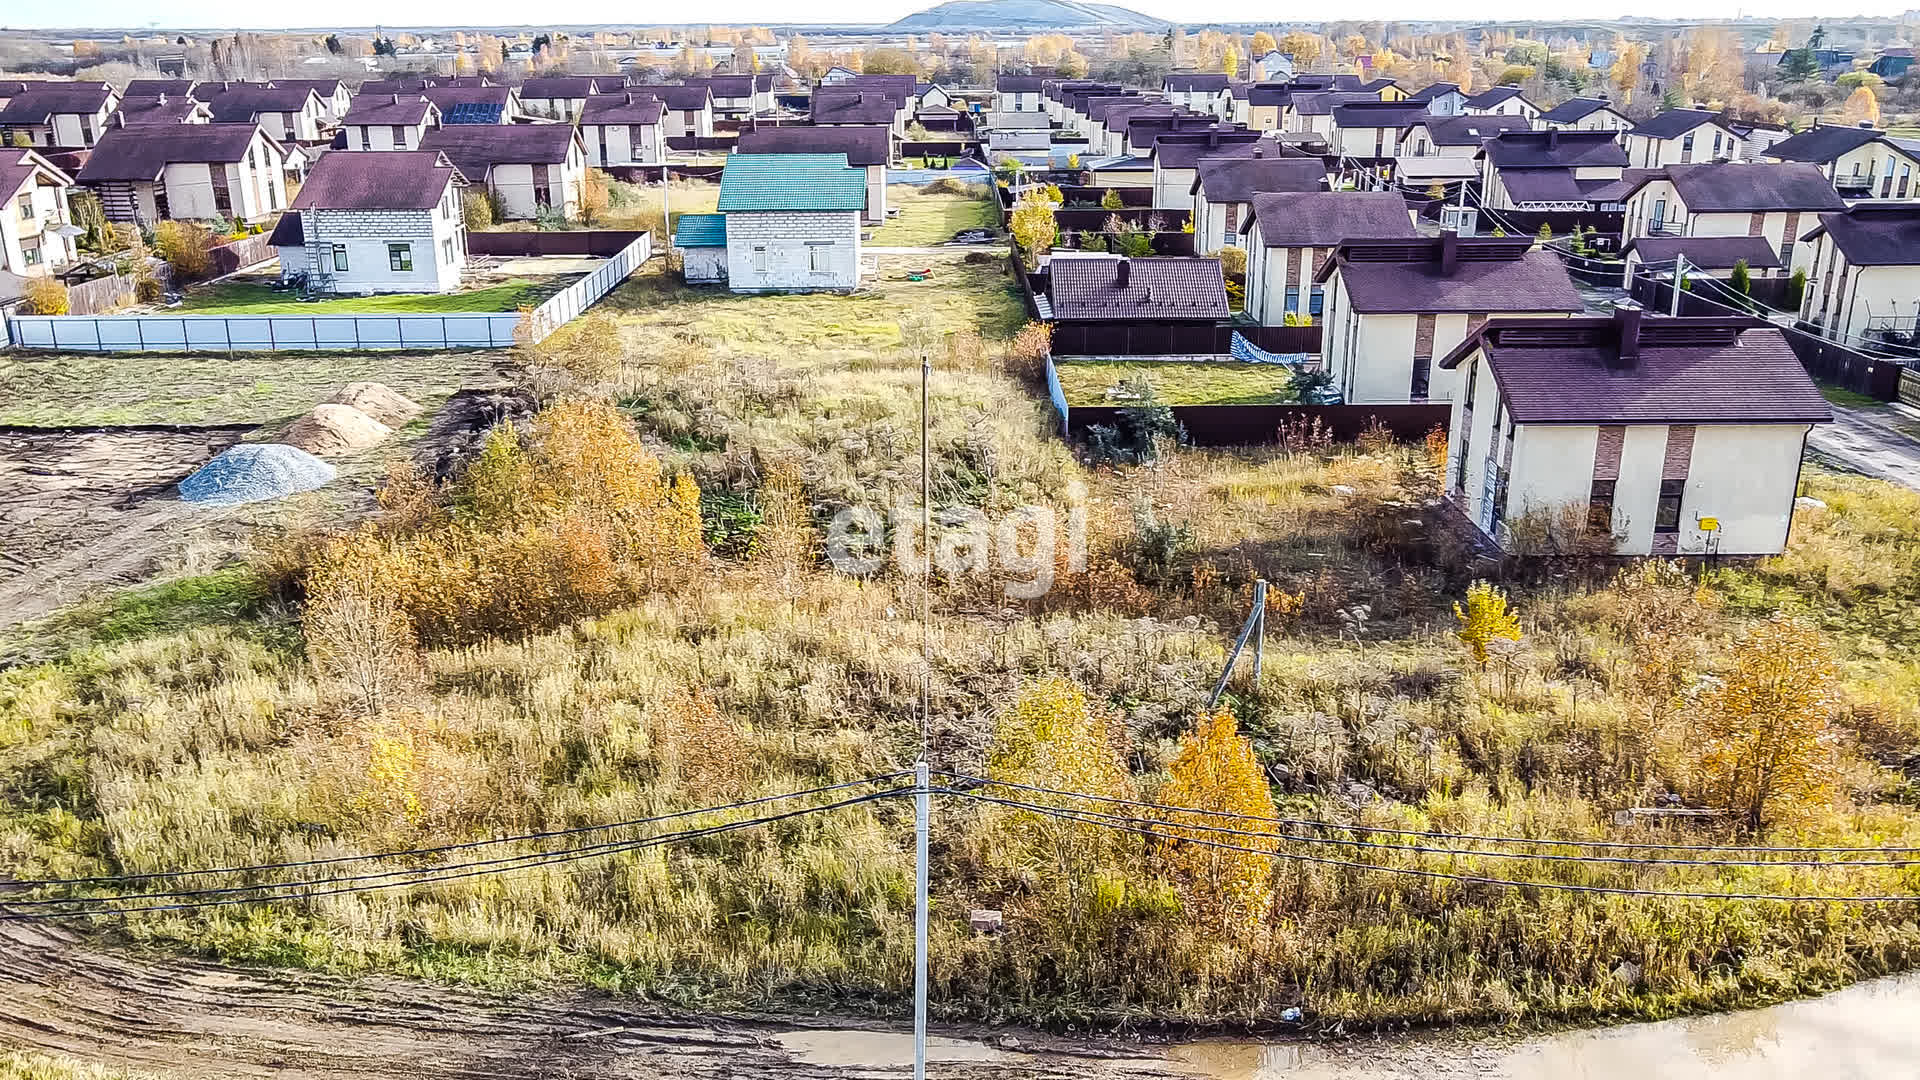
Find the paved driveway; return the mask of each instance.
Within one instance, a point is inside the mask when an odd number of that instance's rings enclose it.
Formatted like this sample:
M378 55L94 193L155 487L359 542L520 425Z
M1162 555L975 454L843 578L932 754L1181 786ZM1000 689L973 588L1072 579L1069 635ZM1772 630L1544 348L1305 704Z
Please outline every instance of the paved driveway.
M1863 407L1834 404L1835 421L1831 424L1815 426L1808 443L1816 455L1851 470L1920 490L1920 411L1901 405Z

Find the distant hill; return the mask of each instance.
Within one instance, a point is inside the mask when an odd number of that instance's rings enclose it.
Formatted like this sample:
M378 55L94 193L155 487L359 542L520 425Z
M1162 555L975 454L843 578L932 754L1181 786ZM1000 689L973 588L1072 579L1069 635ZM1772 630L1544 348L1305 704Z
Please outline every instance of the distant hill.
M890 30L920 32L974 29L1007 29L1030 30L1088 27L1102 27L1128 30L1161 31L1168 28L1169 23L1127 8L1109 4L1075 2L1071 0L948 0L933 7L901 19L890 26Z

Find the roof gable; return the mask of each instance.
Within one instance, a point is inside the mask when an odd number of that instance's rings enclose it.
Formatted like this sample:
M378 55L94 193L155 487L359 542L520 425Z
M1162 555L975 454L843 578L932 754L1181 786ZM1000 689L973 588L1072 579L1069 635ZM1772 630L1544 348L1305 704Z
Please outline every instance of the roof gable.
M108 130L94 147L75 179L82 183L119 180L154 180L169 164L193 162L236 163L246 156L257 138L278 149L254 124L211 123L207 124L143 125Z
M1802 163L1752 164L1732 162L1667 166L1666 175L1691 212L1709 212L1793 210L1839 210L1846 206L1818 166Z
M1400 313L1581 312L1585 306L1560 260L1550 252L1530 250L1531 240L1504 238L1452 238L1456 259L1450 271L1444 264L1442 254L1449 237L1408 241L1372 241L1343 244L1316 277L1323 282L1338 273L1349 304L1360 313Z
M1251 199L1251 214L1241 228L1244 233L1258 222L1264 247L1332 247L1346 240L1412 238L1420 235L1412 223L1405 199L1396 192L1277 192L1255 193Z
M782 125L763 127L741 133L736 149L744 154L843 154L849 165L856 167L883 166L889 163L891 143L889 128L877 125L851 125L820 127Z
M1812 240L1823 234L1829 235L1850 264L1857 266L1920 266L1920 204L1913 203L1864 201L1855 204L1843 212L1829 212L1820 214L1820 224L1802 238Z
M1721 114L1705 110L1683 109L1672 109L1657 114L1630 130L1629 134L1660 139L1677 138L1703 125L1711 123L1726 127Z
M402 151L337 151L324 154L313 166L290 208L294 210L371 209L404 210L429 210L439 204L449 182L462 182L464 178L444 153L425 149Z
M717 209L722 212L763 211L831 211L864 210L866 203L866 177L864 169L851 168L844 154L735 154L729 157L723 172Z

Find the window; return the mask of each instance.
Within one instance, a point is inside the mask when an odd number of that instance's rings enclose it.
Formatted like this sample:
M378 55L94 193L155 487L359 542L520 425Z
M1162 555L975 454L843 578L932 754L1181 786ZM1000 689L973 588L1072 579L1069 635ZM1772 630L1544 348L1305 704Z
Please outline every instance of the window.
M764 245L755 245L752 250L755 273L764 274L770 273L770 256L768 247Z
M1678 532L1685 484L1685 480L1662 480L1660 487L1655 522L1655 533L1673 533Z
M389 258L390 272L412 272L412 266L411 243L389 243L387 247Z
M406 149L406 127L402 125L390 125L390 136L393 148L398 149Z
M1283 313L1291 313L1298 310L1299 291L1298 287L1287 287L1285 291L1285 299L1283 307Z
M1590 532L1611 535L1613 530L1613 505L1615 494L1616 482L1609 480L1597 480L1593 482L1590 494L1588 528Z
M35 266L40 264L42 260L42 252L37 241L30 246L23 244L21 249L24 265L29 266Z
M1694 143L1694 137L1692 133L1688 133L1683 138L1681 156L1683 161L1691 161L1691 157Z
M17 203L19 216L22 220L31 220L34 216L32 196L29 192L20 196Z
M454 251L454 244L452 238L444 238L441 243L443 261L449 264L453 263L455 258Z
M344 272L349 270L349 264L347 247L343 244L334 244L332 251L333 268L337 272Z
M1320 288L1316 287L1311 289L1309 296L1309 314L1317 317L1321 315L1323 311L1324 291Z
M1651 231L1658 232L1663 231L1667 207L1666 199L1655 199L1650 225Z
M1713 150L1713 155L1717 158L1720 156L1722 147L1722 135L1718 132L1714 133Z
M819 273L829 272L831 268L830 263L831 247L826 243L808 243L808 252L809 268L810 272Z

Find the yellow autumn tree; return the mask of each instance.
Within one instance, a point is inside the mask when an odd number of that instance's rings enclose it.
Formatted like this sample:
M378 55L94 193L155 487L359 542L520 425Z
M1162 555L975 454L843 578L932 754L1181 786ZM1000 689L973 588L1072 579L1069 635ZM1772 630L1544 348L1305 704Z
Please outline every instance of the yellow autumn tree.
M1881 118L1881 108L1878 98L1868 86L1860 85L1843 102L1841 111L1843 119L1850 125L1865 124L1878 126Z
M1322 52L1321 38L1317 35L1301 31L1290 31L1281 37L1277 43L1278 50L1294 59L1296 70L1304 71L1311 68Z
M1755 830L1808 813L1831 799L1837 777L1835 735L1830 726L1836 702L1836 669L1821 633L1805 621L1778 615L1753 629L1736 644L1732 666L1718 687L1705 695L1699 706L1700 756L1699 781L1703 797Z
M1489 645L1496 640L1503 639L1518 642L1522 636L1517 613L1510 610L1506 593L1485 581L1476 581L1469 587L1464 607L1456 602L1454 612L1459 625L1456 634L1468 648L1476 662L1484 668L1489 658Z
M1165 805L1245 816L1233 819L1166 811L1166 822L1157 831L1195 842L1166 844L1162 853L1190 911L1201 924L1230 940L1242 940L1265 926L1272 901L1273 858L1263 853L1277 850L1278 840L1206 831L1192 826L1227 827L1248 832L1271 833L1275 827L1246 819L1275 817L1275 809L1264 775L1249 740L1239 734L1232 714L1224 710L1199 718L1195 728L1184 737L1156 801ZM1245 852L1215 845L1257 849Z
M1240 61L1238 49L1233 43L1228 42L1222 51L1221 69L1229 79L1234 79L1238 76Z
M1035 190L1021 196L1009 216L1009 230L1018 244L1025 265L1030 269L1037 267L1040 256L1050 250L1058 234L1055 213L1058 204L1041 191Z
M1254 33L1251 38L1250 45L1250 52L1253 58L1260 58L1277 48L1277 41L1270 32L1263 30Z

